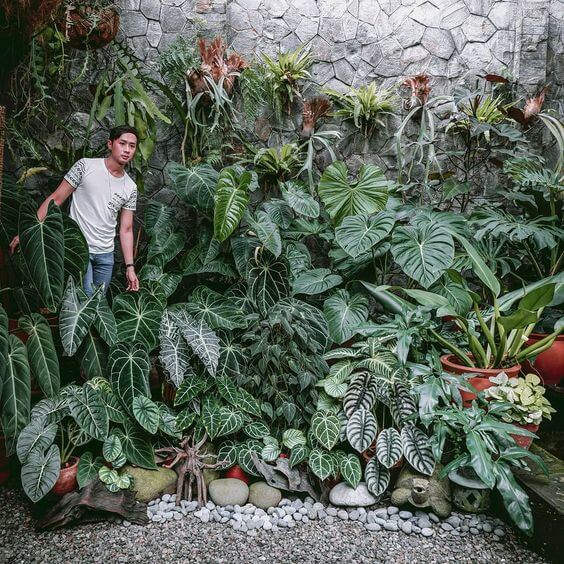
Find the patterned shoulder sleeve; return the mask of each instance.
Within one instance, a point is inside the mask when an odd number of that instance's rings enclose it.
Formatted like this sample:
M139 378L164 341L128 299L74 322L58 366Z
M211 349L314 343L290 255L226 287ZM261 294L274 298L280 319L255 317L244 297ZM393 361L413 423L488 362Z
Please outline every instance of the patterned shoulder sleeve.
M122 208L125 209L129 210L134 211L136 210L137 196L137 189L135 185L134 186L127 200L123 205Z
M66 174L64 178L75 190L80 183L86 171L86 163L85 159L79 159Z

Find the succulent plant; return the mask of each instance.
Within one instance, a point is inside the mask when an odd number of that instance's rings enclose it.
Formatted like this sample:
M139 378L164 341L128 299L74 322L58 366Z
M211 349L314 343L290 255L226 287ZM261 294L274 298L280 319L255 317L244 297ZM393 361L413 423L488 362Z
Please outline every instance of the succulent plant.
M552 415L556 410L552 408L550 402L544 397L545 389L541 384L540 378L534 374L528 374L523 378L510 378L504 372L488 379L495 385L486 390L486 398L512 404L512 408L503 413L502 419L507 422L515 422L521 424L530 424L539 425L544 417L550 420Z

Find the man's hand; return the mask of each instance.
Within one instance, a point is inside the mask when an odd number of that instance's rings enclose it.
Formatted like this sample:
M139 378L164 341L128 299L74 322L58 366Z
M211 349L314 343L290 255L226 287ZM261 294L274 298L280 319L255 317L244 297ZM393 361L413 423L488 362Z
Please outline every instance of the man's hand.
M136 275L135 271L133 267L126 268L127 290L130 291L135 291L135 292L139 290L139 281Z
M20 241L19 237L17 234L12 240L10 243L9 247L10 255L13 255L19 245Z

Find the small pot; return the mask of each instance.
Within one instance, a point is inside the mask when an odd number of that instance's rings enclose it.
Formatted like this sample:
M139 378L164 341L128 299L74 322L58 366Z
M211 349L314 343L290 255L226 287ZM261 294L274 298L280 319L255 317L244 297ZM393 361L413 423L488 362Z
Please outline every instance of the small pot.
M51 491L58 496L62 496L75 490L78 486L77 477L79 458L74 456L70 457L65 467L61 468L59 476Z
M489 379L489 377L498 375L503 372L510 378L514 377L518 377L522 366L519 364L506 368L485 369L468 367L458 363L457 357L453 354L440 356L441 365L446 372L456 375L476 374L480 376L468 378L468 382L478 391L482 391L494 385ZM475 394L461 390L461 396L465 407L470 407L472 401L477 397Z
M249 477L239 465L235 465L228 469L224 473L224 478L228 478L237 479L242 481L248 485L250 481Z
M517 445L525 449L529 450L534 438L529 436L514 434L509 434L515 441ZM522 424L514 423L515 426L522 428L530 432L535 433L539 430L539 425L533 424Z
M548 349L537 356L531 364L534 369L543 380L545 385L559 385L564 379L564 335L559 335ZM528 347L548 336L544 334L532 333L526 343Z

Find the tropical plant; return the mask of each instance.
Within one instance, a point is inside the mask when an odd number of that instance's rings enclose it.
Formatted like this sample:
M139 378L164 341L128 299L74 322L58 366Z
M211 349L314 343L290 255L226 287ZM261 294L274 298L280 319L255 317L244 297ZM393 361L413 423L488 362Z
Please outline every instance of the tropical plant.
M539 425L544 418L551 420L551 414L557 411L551 407L549 400L544 397L545 387L541 385L541 379L536 374L528 374L523 378L509 378L504 372L496 376L491 376L489 379L494 385L484 391L486 399L511 404L511 408L501 414L501 420L511 423Z

